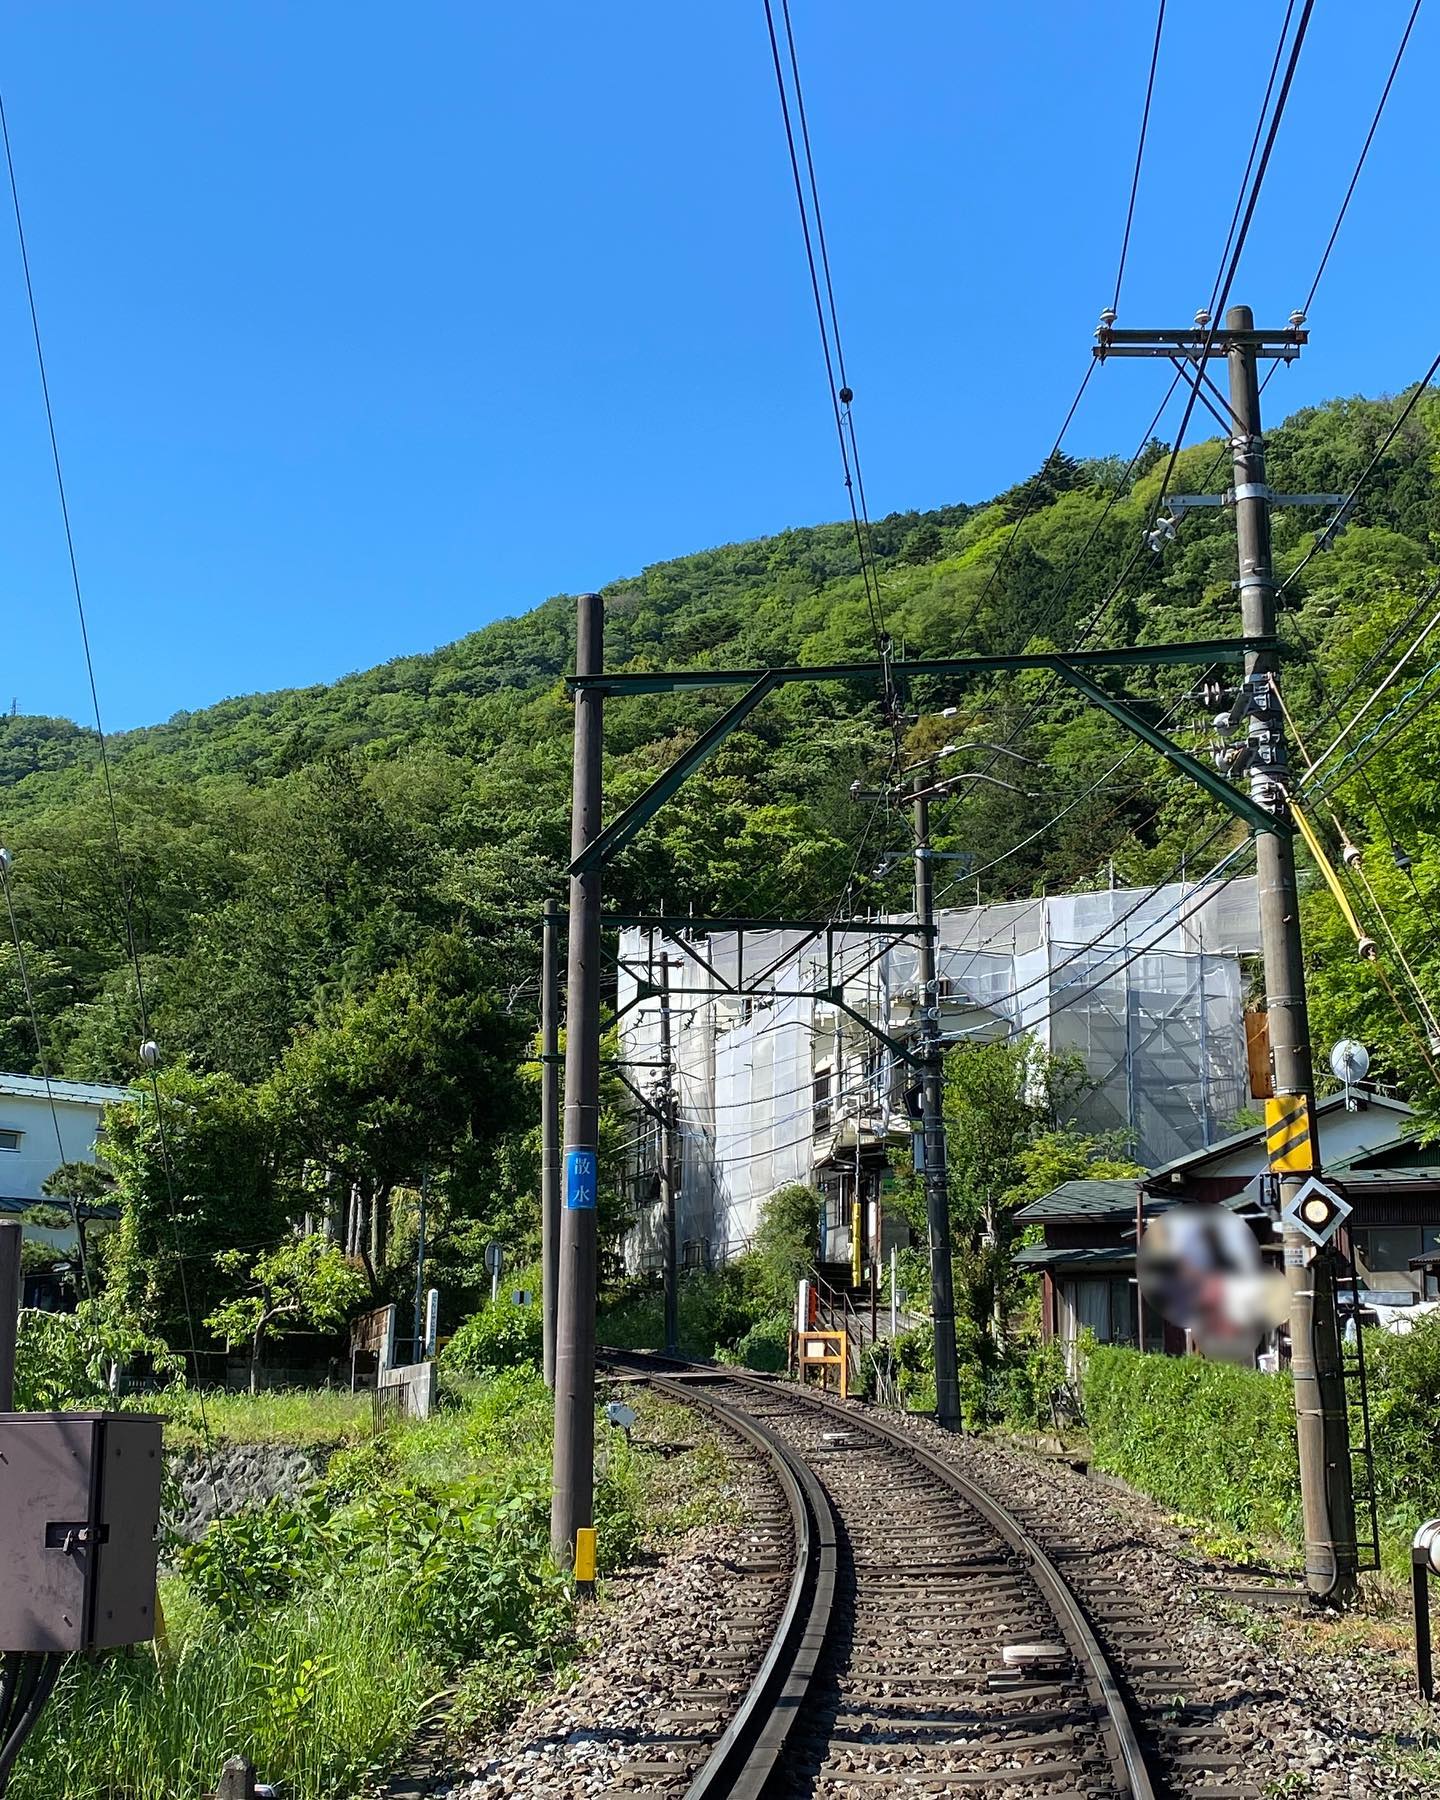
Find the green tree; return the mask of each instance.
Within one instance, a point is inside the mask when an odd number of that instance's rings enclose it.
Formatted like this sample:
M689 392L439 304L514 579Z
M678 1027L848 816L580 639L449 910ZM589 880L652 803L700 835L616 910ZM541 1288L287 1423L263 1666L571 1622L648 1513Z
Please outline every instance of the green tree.
M188 1345L194 1324L226 1296L233 1282L221 1258L236 1248L253 1252L280 1240L288 1221L276 1177L276 1135L253 1091L224 1074L200 1074L179 1066L165 1071L157 1079L159 1105L147 1087L132 1100L107 1107L96 1147L113 1174L120 1218L105 1240L103 1264L119 1312L178 1345Z
M218 1263L232 1276L245 1272L245 1291L216 1308L204 1321L210 1330L225 1340L228 1348L241 1341L248 1346L250 1361L249 1387L252 1394L257 1391L263 1340L282 1321L323 1331L340 1327L363 1302L369 1292L364 1274L331 1241L317 1234L297 1236L252 1260L240 1249L222 1253Z
M398 1186L416 1187L427 1172L459 1171L475 1146L492 1147L510 1122L515 1068L524 1040L524 1026L482 987L485 966L475 947L459 933L433 938L408 962L383 974L365 997L345 1003L327 1021L297 1036L264 1090L264 1106L284 1148L286 1184L296 1213L308 1199L307 1174L313 1168L326 1169L337 1208L337 1235L360 1255L377 1295L382 1289L389 1248L392 1195Z
M753 1292L763 1311L779 1315L793 1312L798 1281L815 1265L819 1254L819 1228L824 1199L812 1186L794 1183L777 1191L763 1203L750 1254L753 1268Z
M1083 1062L1076 1054L1054 1055L1029 1036L953 1049L946 1055L944 1105L949 1163L951 1209L960 1288L973 1324L985 1322L995 1343L1003 1341L1007 1302L1015 1284L1010 1261L1014 1240L1013 1213L1026 1195L1027 1156L1035 1157L1038 1142L1053 1138L1071 1125L1076 1104L1089 1083Z

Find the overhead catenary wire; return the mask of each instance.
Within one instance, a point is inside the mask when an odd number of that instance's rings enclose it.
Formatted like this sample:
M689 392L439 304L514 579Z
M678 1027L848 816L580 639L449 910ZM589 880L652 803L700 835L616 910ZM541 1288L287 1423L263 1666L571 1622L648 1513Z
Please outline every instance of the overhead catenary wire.
M1146 955L1154 954L1173 933L1242 873L1223 874L1227 867L1253 847L1248 840L1235 846L1192 887L1149 924L1160 928L1143 943L1106 946L1120 957L1098 973L1091 967L1074 977L1074 991L1067 992L1038 1019L1012 1024L1010 1038L1030 1032L1095 992ZM733 1102L705 1101L706 1112L754 1107L757 1103L813 1092L813 1078L794 1087ZM741 1155L722 1154L724 1166L753 1162L798 1146L814 1136L813 1128L790 1141ZM863 1072L828 1096L832 1103L873 1092L877 1075ZM792 1108L771 1122L771 1131L813 1112L813 1104ZM1033 984L984 1000L986 1007L1016 998ZM785 1022L792 1029L812 1037L819 1034L821 1028L794 1020ZM1055 967L1066 967L1082 953L1102 947L1093 939ZM680 1064L676 1075L682 1085L701 1079ZM648 1130L621 1147L632 1148L650 1143L653 1134ZM714 998L725 999L723 991Z
M854 470L857 497L871 566L875 567L873 542L854 420L850 385L847 371L823 217L789 1L781 0L783 22L814 221L840 386L839 400L842 407ZM885 628L883 600L876 571L877 608L882 632Z
M832 335L822 288L821 268L816 259L823 228L818 212L818 188L815 193L816 223L812 231L811 206L807 199L772 0L763 0L777 91L804 246L847 497L856 542L860 573L877 650L883 657L886 636L882 597L852 461L850 445L854 438L853 418L847 434L845 413L853 392L837 373L838 348L832 350ZM791 71L799 108L799 79L787 1L783 1L788 46L792 57ZM824 279L834 313L834 298L827 251L824 257ZM809 169L813 187L814 173L812 158ZM809 157L808 130L805 150Z

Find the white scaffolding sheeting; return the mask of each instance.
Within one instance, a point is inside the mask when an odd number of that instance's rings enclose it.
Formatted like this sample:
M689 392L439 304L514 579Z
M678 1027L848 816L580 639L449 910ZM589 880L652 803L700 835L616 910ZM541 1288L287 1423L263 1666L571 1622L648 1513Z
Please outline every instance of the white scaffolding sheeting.
M1078 1108L1081 1128L1126 1136L1138 1161L1153 1167L1217 1139L1249 1099L1239 957L1259 951L1257 886L1250 878L1223 885L1171 884L1152 893L1120 889L945 911L936 916L942 1030L948 1042L980 1042L1028 1031L1055 1053L1079 1052L1094 1086ZM893 1055L822 992L838 984L847 1003L896 1038L907 1039L918 1025L915 941L853 930L829 938L767 932L718 934L692 942L709 967L656 938L656 957L668 947L683 1163L679 1229L683 1256L693 1262L733 1255L752 1238L764 1199L788 1183L814 1180L816 1165L859 1137L885 1140L902 1078ZM634 1064L659 1061L659 1000L647 997L621 1018L621 1055ZM626 1251L632 1266L654 1264L659 1246L659 1210L637 1179L636 1227ZM633 929L621 935L620 1005L632 999L648 967L649 935ZM750 997L728 991L743 980L758 987Z

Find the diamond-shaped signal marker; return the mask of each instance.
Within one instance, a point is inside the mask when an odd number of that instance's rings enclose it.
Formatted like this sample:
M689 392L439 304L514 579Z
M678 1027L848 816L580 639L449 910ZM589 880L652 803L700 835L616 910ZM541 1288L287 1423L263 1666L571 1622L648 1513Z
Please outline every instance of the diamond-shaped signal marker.
M1354 1210L1343 1197L1317 1177L1311 1176L1284 1205L1281 1215L1283 1223L1298 1231L1320 1247L1328 1243Z

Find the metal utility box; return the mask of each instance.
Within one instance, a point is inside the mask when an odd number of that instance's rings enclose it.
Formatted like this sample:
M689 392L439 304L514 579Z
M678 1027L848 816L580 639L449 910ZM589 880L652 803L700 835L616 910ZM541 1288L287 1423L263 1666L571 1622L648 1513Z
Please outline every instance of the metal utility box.
M161 1419L141 1414L79 1413L0 1414L0 1651L72 1652L149 1640L155 1629L157 1542L162 1476Z

